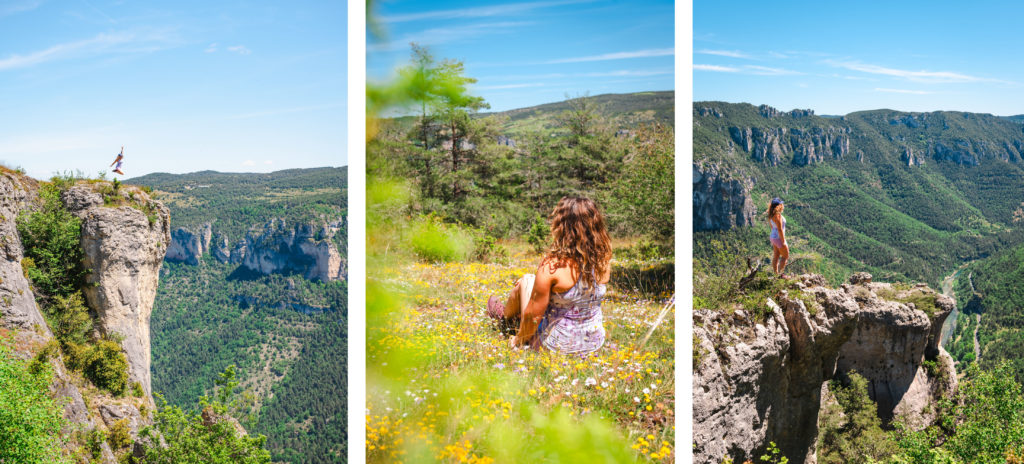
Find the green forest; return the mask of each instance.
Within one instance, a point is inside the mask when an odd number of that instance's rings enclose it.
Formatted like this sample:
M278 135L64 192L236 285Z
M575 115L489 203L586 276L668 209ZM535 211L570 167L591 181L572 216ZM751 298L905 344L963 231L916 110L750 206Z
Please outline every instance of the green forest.
M237 410L247 431L267 435L266 446L275 462L310 463L343 462L346 456L347 350L347 281L324 282L307 280L298 275L261 275L234 264L220 263L206 253L197 265L164 262L152 316L153 390L162 393L170 404L190 408L198 397L209 393L219 375L229 366L237 366L239 406ZM125 181L150 187L171 211L171 228L211 223L215 234L225 235L231 243L273 219L282 219L288 224L342 220L346 217L346 168L319 168L248 174L205 172L181 175L153 174ZM333 239L343 257L347 251L344 226Z

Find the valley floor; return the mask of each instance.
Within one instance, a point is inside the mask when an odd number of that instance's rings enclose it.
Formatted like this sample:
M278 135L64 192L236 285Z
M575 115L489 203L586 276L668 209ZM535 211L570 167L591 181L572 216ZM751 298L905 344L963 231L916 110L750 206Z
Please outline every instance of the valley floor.
M540 256L520 252L507 264L480 263L408 264L383 270L384 286L396 288L409 297L404 314L391 324L378 325L368 322L367 362L372 368L368 375L366 416L368 461L514 462L521 459L543 460L576 458L580 446L617 448L612 454L639 462L674 462L674 427L673 314L671 310L644 346L638 346L671 296L668 292L653 296L611 284L603 306L607 336L605 346L588 357L509 349L506 338L484 312L487 297L508 291L519 276L533 270Z

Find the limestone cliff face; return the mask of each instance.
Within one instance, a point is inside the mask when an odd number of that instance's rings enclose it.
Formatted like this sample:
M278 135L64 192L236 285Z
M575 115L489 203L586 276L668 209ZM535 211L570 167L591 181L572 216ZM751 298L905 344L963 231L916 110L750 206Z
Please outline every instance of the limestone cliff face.
M264 274L279 273L298 273L309 279L317 279L323 281L339 280L344 278L345 268L340 254L329 239L333 236L330 225L314 226L310 224L299 224L291 227L284 220L273 220L264 226L262 230L250 233L246 236L242 266Z
M171 239L170 244L167 248L165 259L172 261L182 261L193 265L198 264L200 257L211 249L212 231L212 226L209 222L199 227L199 230L195 232L186 228L181 227L174 229L171 233Z
M226 237L215 232L211 223L206 223L194 228L178 227L171 232L171 242L166 254L166 260L197 264L204 254L209 253L222 263L242 264L246 268L263 274L282 273L292 273L301 275L308 279L331 281L344 279L346 274L346 262L331 239L341 230L342 220L317 224L299 224L291 226L281 219L275 219L262 226L251 231L232 246Z
M826 381L855 369L869 381L869 393L878 404L880 415L885 421L897 417L914 427L922 427L934 420L926 406L956 390L956 376L951 359L938 344L938 334L946 317L954 307L954 301L922 286L902 290L889 284L870 282L870 276L861 275L837 289L828 288L820 276L804 275L795 289L767 302L771 312L764 322L754 322L740 310L730 315L704 310L694 311L694 338L698 357L693 379L694 463L717 463L727 456L738 462L756 459L773 440L792 463L815 463L818 416ZM934 299L937 311L931 316L902 301L921 295ZM936 360L941 367L938 375L931 374L922 366L925 359Z
M144 196L141 192L135 201L149 205L150 214L132 206L104 207L104 197L88 185L77 185L65 192L63 199L68 209L82 220L81 244L84 252L85 266L89 271L85 293L90 308L97 312L100 333L110 336L117 334L123 338L122 345L129 364L129 382L140 382L147 396L151 394L151 377L150 318L158 283L159 270L170 241L169 214L165 206Z
M726 174L716 165L703 166L693 164L693 219L695 231L716 230L752 225L755 211L750 192L754 182L750 179L739 179Z
M137 201L150 204L154 220L152 224L144 212L128 207L113 208L103 206L103 197L93 190L99 185L83 184L70 189L63 197L66 206L83 220L81 242L86 258L86 267L92 269L86 291L89 306L97 313L96 329L107 335L115 333L124 336L123 347L130 367L129 380L139 382L145 391L143 398L114 397L94 389L80 389L84 379L67 369L59 353L51 353L48 358L55 372L51 392L64 404L64 415L69 423L65 435L97 429L109 429L115 422L124 420L132 438L136 438L140 429L152 421L143 411L144 407L152 410L153 403L149 378L149 317L157 284L157 274L168 239L168 213L160 203L152 202L140 191L133 191ZM36 302L34 293L21 265L24 249L15 225L18 215L31 209L37 197L38 182L30 178L3 171L0 175L0 328L13 335L16 354L26 359L37 356L54 338ZM118 462L109 445L105 442L100 445L100 463ZM68 442L69 452L84 444L73 439ZM88 403L82 395L88 392Z

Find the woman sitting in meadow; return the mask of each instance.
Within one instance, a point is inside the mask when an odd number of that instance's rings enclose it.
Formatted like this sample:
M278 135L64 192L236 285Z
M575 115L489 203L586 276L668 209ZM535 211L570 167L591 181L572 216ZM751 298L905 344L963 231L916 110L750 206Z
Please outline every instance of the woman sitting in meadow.
M491 296L487 306L488 314L495 319L508 320L519 318L519 331L508 340L512 347L527 346L566 353L588 353L599 349L604 343L605 335L601 305L610 276L611 247L603 216L593 201L582 197L563 197L551 214L551 228L552 244L539 265L536 274L526 274L516 283L503 306L497 296Z

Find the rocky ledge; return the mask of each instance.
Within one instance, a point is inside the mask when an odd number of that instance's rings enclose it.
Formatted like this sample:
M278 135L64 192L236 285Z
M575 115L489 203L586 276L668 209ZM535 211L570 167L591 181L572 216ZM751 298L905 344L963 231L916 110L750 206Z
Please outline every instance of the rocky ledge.
M770 308L765 320L755 320L740 309L730 313L697 309L694 314L694 357L693 396L694 463L718 463L728 456L734 462L755 461L773 441L793 463L814 463L819 412L829 380L854 369L869 381L869 393L878 406L879 416L888 423L897 419L916 430L934 421L932 404L942 397L952 395L957 386L952 359L938 344L941 326L955 305L952 299L939 294L922 284L910 286L871 282L871 276L860 272L839 288L829 288L820 275L801 275L793 287L765 303ZM929 373L924 361L935 361L938 373Z

